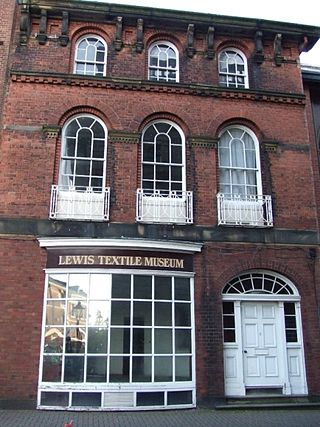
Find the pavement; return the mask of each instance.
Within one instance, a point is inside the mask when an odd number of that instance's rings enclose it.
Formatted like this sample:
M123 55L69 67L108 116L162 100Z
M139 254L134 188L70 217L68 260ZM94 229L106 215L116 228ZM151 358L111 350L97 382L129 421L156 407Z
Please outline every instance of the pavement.
M0 427L67 427L66 424L73 420L72 427L243 427L320 427L320 408L300 408L283 409L246 409L228 410L201 409L127 412L87 412L24 410L0 410Z

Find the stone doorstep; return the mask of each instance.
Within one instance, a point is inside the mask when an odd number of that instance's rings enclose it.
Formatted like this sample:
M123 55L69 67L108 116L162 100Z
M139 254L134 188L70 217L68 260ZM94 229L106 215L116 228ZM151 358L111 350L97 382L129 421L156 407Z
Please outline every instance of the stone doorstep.
M272 396L268 397L257 397L238 399L228 399L227 398L225 402L217 403L214 408L218 410L223 409L283 409L288 408L292 409L313 408L317 409L320 408L320 400L313 400L306 397L281 397Z

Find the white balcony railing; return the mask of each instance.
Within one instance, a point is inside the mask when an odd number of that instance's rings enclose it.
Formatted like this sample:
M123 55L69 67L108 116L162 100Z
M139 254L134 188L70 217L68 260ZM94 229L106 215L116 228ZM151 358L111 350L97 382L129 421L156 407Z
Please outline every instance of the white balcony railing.
M155 223L171 223L184 225L184 224L193 224L193 193L190 191L171 191L167 194L163 194L158 190L151 193L149 191L138 189L137 191L136 208L136 219L138 222Z
M53 185L51 192L50 213L49 215L51 219L63 219L82 220L109 221L110 189L111 188L106 188L98 192L91 188L80 190L73 187Z
M219 193L217 194L218 210L218 225L250 226L257 227L272 227L273 225L272 203L271 196L267 195L252 195L248 196L242 195L234 195Z

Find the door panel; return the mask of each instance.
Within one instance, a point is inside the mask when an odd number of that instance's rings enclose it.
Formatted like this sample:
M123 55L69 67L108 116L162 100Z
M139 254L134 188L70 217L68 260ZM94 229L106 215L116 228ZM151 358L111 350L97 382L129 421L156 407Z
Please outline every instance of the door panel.
M244 370L244 382L247 387L258 387L283 386L283 374L280 370L282 357L280 347L283 332L280 327L277 303L270 302L244 302L242 305L242 323Z

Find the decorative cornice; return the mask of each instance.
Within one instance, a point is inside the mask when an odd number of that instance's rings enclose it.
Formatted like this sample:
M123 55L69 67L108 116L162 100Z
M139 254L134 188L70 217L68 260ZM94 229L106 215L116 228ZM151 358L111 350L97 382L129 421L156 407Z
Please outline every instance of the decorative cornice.
M140 134L134 133L129 133L121 131L111 130L108 134L108 139L110 142L119 143L135 144L139 143L140 138Z
M212 149L216 148L218 141L219 140L215 138L211 138L200 136L192 136L188 138L188 140L189 144L193 147L197 147L204 148Z
M305 105L305 94L282 93L264 90L242 89L233 89L215 86L198 84L162 83L143 80L112 78L103 78L69 74L30 72L11 70L11 77L13 82L40 84L49 84L58 85L77 86L95 88L149 92L198 96L240 100L278 103L300 105Z

